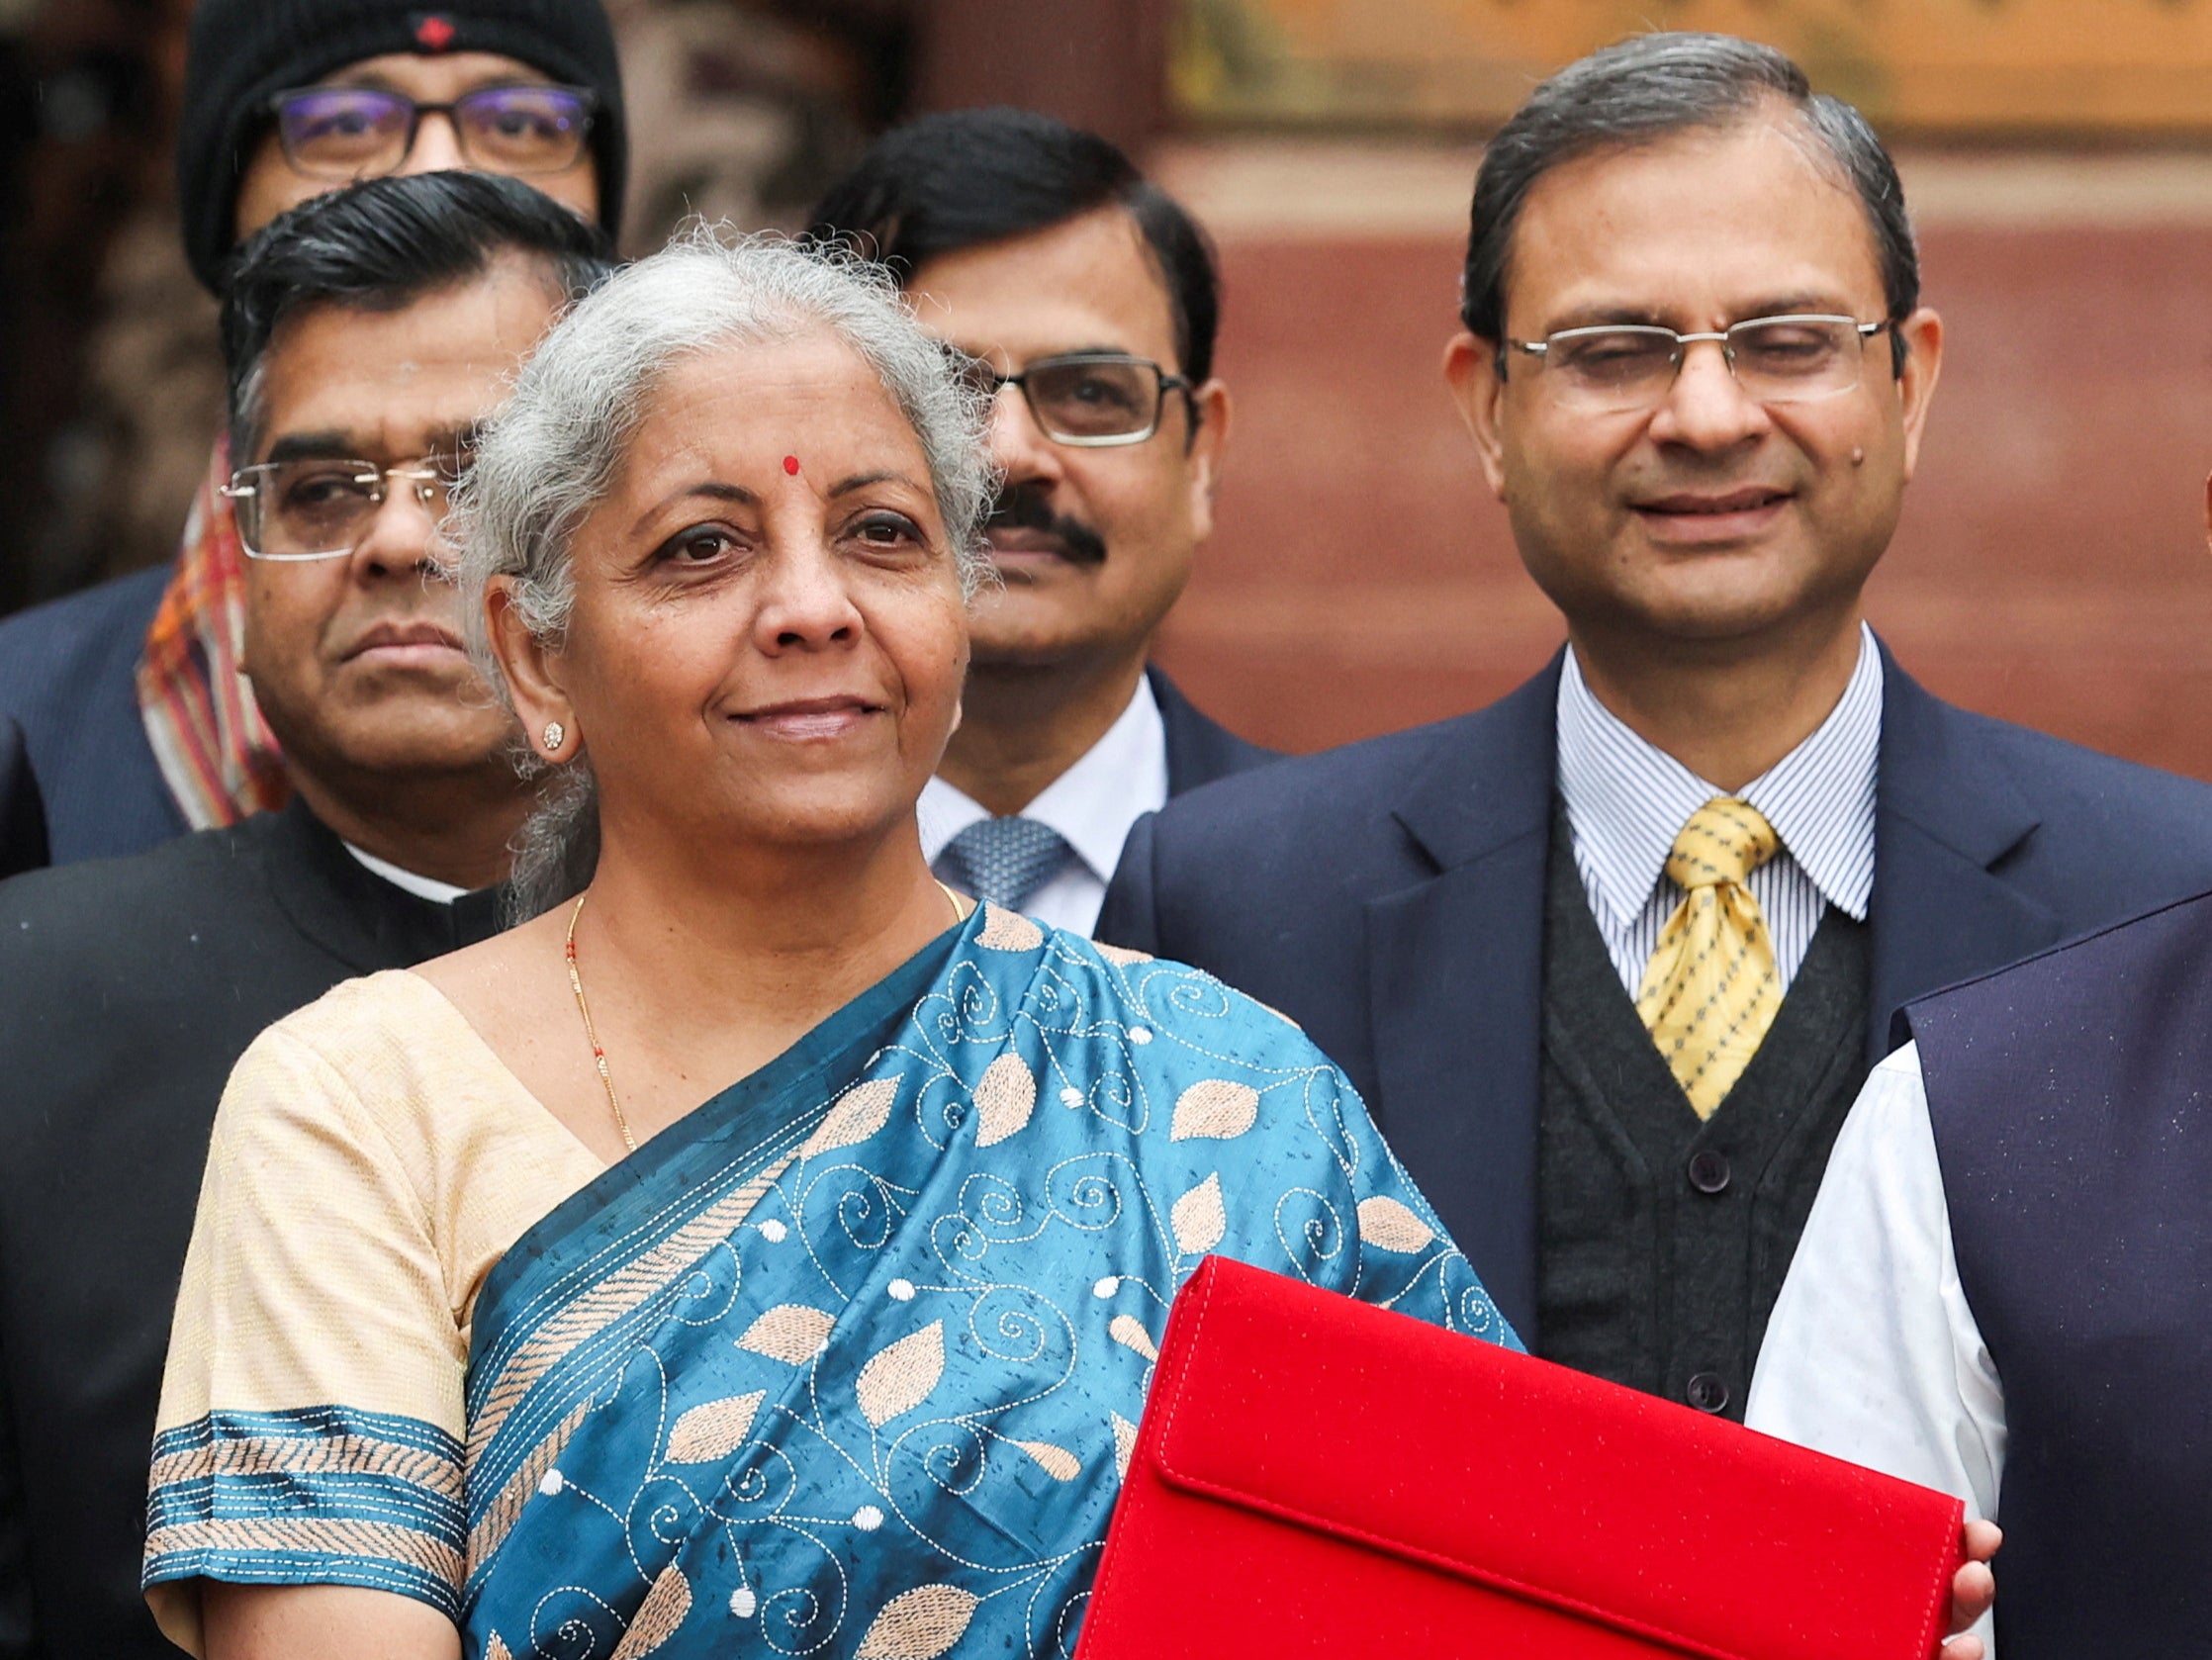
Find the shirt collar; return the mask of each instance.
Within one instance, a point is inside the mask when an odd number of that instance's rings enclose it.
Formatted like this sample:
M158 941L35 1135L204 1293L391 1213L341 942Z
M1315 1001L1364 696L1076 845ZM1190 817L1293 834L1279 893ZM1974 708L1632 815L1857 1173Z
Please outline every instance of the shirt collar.
M1087 869L1101 881L1110 880L1128 836L1138 818L1164 805L1168 794L1165 728L1148 676L1141 675L1130 703L1100 740L1024 808L1020 816L1048 825L1064 838ZM967 826L991 816L987 809L940 777L927 783L917 807L923 854L933 866L946 847Z
M1613 928L1625 927L1639 914L1663 876L1675 836L1694 811L1725 793L1632 731L1590 692L1571 646L1565 656L1557 702L1558 783L1594 905L1609 914L1600 918ZM1871 630L1862 623L1860 655L1844 693L1819 727L1768 772L1736 793L1766 815L1789 855L1831 904L1863 921L1871 898L1883 688L1880 654Z
M436 903L448 905L471 890L414 873L369 854L349 842L341 842L347 853L362 867L386 881L417 897Z

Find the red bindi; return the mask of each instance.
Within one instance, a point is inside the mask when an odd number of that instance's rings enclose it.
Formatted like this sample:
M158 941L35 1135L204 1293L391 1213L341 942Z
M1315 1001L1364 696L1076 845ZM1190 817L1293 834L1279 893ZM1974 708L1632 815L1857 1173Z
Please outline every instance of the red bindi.
M797 457L793 455L787 455L783 458L783 469L787 475L794 476L798 475L800 471L800 463Z

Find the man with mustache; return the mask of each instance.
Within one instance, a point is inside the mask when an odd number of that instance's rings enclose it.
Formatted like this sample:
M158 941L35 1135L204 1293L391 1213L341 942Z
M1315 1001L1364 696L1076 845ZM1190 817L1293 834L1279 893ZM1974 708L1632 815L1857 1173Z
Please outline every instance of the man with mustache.
M11 1071L0 1102L0 1654L170 1655L138 1593L146 1461L171 1316L216 1108L231 1065L262 1028L348 977L439 956L496 930L511 839L532 803L510 718L463 654L458 599L439 563L445 489L519 363L569 298L609 270L605 236L576 213L517 181L487 174L446 172L373 180L291 210L242 249L222 313L235 459L226 500L247 560L243 655L261 710L282 742L293 800L285 807L127 858L33 872L0 886L0 1038Z
M1195 794L1137 828L1100 924L1101 938L1198 964L1301 1022L1361 1088L1395 1149L1530 1346L1553 1359L1717 1414L1740 1417L1762 1334L1842 1120L1903 1002L2130 911L2212 883L2212 790L1951 707L1919 689L1866 628L1860 592L1895 528L1943 359L1943 324L1920 301L1916 254L1895 169L1869 126L1774 50L1722 36L1651 34L1596 53L1544 82L1487 149L1475 188L1461 322L1443 370L1529 573L1565 615L1568 646L1532 683L1482 712L1280 766Z
M1036 114L1001 109L935 115L885 136L816 207L813 235L849 240L892 265L927 326L993 392L992 445L1004 482L987 533L1004 587L977 599L963 722L919 807L925 849L942 877L984 898L1087 934L1133 821L1178 793L1269 758L1195 710L1147 657L1155 632L1182 590L1212 523L1212 498L1228 435L1230 395L1211 370L1220 289L1211 249L1196 224L1108 141Z

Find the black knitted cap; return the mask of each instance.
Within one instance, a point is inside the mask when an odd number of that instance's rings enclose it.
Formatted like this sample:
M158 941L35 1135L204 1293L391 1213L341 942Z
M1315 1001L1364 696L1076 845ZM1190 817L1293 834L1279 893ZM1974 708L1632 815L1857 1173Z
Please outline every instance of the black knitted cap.
M561 82L591 88L599 98L590 141L596 154L601 225L618 231L627 159L626 131L618 60L610 25L600 0L199 0L190 20L184 92L178 138L178 189L186 255L201 283L214 291L233 242L236 194L245 166L269 120L268 101L276 92L313 83L352 63L388 53L485 51L512 57Z

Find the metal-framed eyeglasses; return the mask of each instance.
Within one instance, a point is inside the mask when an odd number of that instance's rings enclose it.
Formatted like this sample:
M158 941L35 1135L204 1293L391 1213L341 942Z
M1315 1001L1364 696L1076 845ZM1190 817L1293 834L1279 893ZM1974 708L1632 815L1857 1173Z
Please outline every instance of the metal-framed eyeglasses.
M1506 339L1498 347L1499 376L1507 378L1510 352L1535 357L1542 364L1542 383L1576 407L1596 412L1620 412L1651 408L1669 395L1691 345L1707 341L1719 346L1725 364L1747 397L1767 405L1813 402L1852 391L1862 383L1865 341L1895 326L1894 320L1864 322L1847 316L1806 314L1749 319L1720 331L1685 333L1651 324L1600 324L1559 330L1540 340Z
M284 155L295 170L310 176L340 180L387 174L399 168L413 149L424 115L443 115L451 125L461 157L471 168L518 176L562 172L579 162L594 122L596 95L588 88L554 84L509 84L474 89L446 103L419 103L399 92L367 86L309 87L278 92L269 102Z
M242 549L249 558L276 563L309 562L348 557L358 549L390 495L391 481L398 481L436 522L443 524L458 467L426 458L387 467L361 459L299 458L238 468L220 493L231 503Z
M1035 359L1017 374L999 374L987 361L948 345L945 353L962 379L981 396L994 397L1007 386L1019 389L1040 430L1053 442L1075 447L1108 447L1142 443L1157 432L1167 393L1180 392L1189 400L1192 383L1152 361L1125 353L1088 351Z

